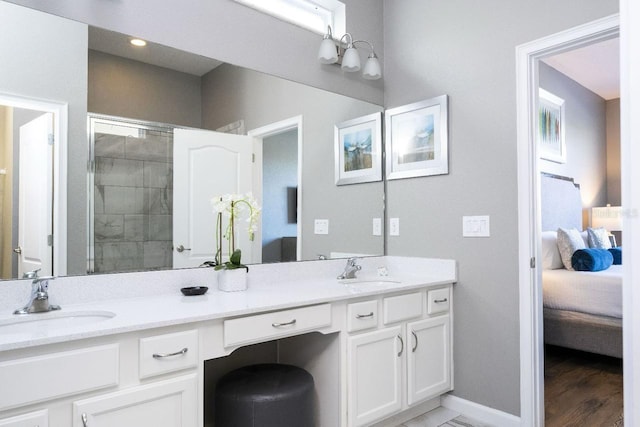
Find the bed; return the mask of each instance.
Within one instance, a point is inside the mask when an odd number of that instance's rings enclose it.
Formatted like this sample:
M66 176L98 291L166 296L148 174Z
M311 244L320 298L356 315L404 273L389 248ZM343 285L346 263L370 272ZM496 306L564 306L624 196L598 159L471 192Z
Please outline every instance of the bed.
M566 270L562 265L555 241L555 232L559 227L582 229L582 205L579 186L570 178L543 173L541 177L542 263L544 335L545 343L620 358L622 357L622 265L614 265L605 270L597 272L583 272Z

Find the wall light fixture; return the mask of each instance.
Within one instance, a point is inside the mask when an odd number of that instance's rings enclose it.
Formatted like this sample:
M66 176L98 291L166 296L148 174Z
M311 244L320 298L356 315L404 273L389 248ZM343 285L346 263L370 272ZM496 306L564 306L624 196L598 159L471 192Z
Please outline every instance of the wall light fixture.
M318 58L319 62L323 64L340 64L343 71L348 72L358 72L361 68L360 57L355 45L359 43L365 44L369 46L370 52L363 69L363 78L370 80L376 80L382 77L381 67L372 44L365 40L354 40L350 33L346 33L338 40L337 45L333 38L330 25L327 32L324 36L319 49Z

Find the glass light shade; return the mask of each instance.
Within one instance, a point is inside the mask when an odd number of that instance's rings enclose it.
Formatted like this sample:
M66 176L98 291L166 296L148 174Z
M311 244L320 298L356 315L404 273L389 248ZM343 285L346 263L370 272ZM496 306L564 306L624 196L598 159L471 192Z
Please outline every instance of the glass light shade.
M345 52L342 61L342 70L349 72L356 72L360 70L360 60L359 55L356 49L352 47L348 47Z
M375 80L380 79L382 75L381 70L380 63L375 55L371 55L367 60L364 67L363 72L363 78L370 80Z
M318 59L320 63L325 64L332 64L337 62L338 58L337 50L335 42L330 38L325 38L321 43L318 54Z

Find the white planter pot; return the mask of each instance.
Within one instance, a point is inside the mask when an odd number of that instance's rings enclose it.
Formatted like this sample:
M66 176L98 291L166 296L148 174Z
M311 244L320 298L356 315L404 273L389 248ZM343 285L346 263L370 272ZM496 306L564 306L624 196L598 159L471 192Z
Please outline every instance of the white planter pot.
M247 289L247 278L248 272L243 268L237 268L239 269L228 270L224 269L219 271L218 284L218 289L226 292L243 291Z

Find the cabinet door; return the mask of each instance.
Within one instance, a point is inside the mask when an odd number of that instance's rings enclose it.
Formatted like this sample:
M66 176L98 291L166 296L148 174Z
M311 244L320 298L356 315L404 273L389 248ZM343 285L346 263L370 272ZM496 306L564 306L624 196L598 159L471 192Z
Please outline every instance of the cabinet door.
M451 389L451 364L450 321L449 316L446 315L410 323L407 326L407 345L408 365L407 369L408 383L408 389L407 400L409 405L431 398Z
M48 414L47 410L43 410L34 412L13 417L4 419L0 419L0 427L48 427Z
M349 425L353 427L364 425L400 410L402 403L402 381L401 376L403 352L405 352L400 325L355 336L349 338L348 351L349 374L348 383L348 411Z
M196 374L192 374L119 391L74 402L73 407L73 427L138 427L142 426L165 427L196 427L198 406Z

